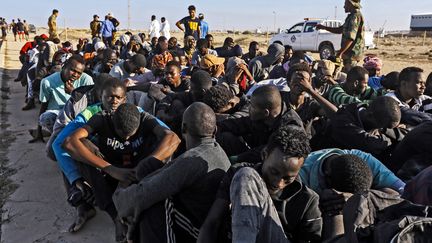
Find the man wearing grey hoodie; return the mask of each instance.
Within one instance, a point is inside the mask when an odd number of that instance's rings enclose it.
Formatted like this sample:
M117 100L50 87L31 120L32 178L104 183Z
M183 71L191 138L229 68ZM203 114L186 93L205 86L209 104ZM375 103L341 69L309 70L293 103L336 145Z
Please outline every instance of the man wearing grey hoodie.
M267 53L269 54L262 56L258 56L252 59L249 64L249 70L253 77L256 82L258 82L268 78L269 74L273 68L273 67L282 62L284 55L285 50L283 46L277 43L272 43L268 48Z

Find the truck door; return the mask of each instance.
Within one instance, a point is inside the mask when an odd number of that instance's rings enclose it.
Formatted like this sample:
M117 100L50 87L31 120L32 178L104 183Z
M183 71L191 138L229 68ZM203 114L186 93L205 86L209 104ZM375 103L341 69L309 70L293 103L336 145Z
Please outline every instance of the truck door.
M301 50L306 51L314 51L315 45L316 47L316 43L318 36L318 31L316 31L316 28L317 22L306 22L304 28L303 32L301 36Z
M294 50L301 50L301 36L304 24L305 23L298 23L289 29L284 37L285 38L283 43L286 45L288 45L287 44L292 46Z

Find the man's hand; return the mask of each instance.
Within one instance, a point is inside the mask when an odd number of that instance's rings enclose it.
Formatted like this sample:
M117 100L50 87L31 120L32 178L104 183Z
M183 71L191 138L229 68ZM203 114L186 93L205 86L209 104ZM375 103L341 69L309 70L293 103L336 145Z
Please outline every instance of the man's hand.
M123 185L128 185L132 182L137 181L135 169L131 169L119 168L112 165L106 166L108 167L103 168L103 172L104 171L112 177L116 179Z
M73 182L73 185L77 188L82 192L82 199L88 203L92 203L94 196L92 189L88 182L81 178Z
M124 82L127 87L136 86L137 82L136 80L129 79L125 79L125 80Z
M74 81L69 81L69 80L65 82L65 88L64 86L65 91L67 94L71 94L74 89L73 82Z
M301 74L303 73L298 72L294 75L296 75L296 79L301 88L306 92L312 92L314 90L312 86L312 83Z
M325 189L320 195L320 203L319 201L320 208L323 214L327 216L332 216L336 215L341 214L346 202L353 194L340 192L333 189Z

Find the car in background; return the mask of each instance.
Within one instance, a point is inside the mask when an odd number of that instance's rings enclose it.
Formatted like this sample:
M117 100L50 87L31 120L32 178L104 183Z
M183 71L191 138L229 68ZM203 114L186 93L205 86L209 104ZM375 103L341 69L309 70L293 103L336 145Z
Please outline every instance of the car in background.
M305 18L303 22L298 23L281 33L275 35L271 38L270 43L277 41L283 42L283 45L288 45L292 46L294 50L308 51L313 52L319 52L321 59L327 59L331 56L335 55L336 51L340 49L341 38L341 34L334 34L324 30L316 30L316 25L321 24L326 26L335 28L340 27L343 23L338 20L316 19ZM373 43L374 33L366 30L365 35L365 44L366 48L375 48L375 44Z
M35 25L31 24L29 24L29 33L33 33L36 34L36 29Z

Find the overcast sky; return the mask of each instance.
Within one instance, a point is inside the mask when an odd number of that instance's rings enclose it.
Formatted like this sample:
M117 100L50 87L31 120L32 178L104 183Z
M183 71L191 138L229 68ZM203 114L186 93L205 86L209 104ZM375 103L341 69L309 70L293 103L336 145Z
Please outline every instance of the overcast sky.
M330 18L344 19L346 15L343 9L344 0L275 0L271 1L265 0L225 0L187 1L170 0L160 1L131 0L131 29L148 29L151 14L155 14L159 20L164 15L175 29L174 22L187 15L187 5L194 4L197 8L197 13L204 13L206 20L209 24L211 29L221 29L252 30L259 28L272 30L276 19L276 28L287 28L307 17ZM59 9L60 13L58 21L59 27L63 27L65 22L68 27L88 28L88 27L94 13L102 17L111 11L121 22L121 28L127 28L128 0L37 0L0 0L0 16L7 18L8 22L13 18L20 18L39 26L46 26L47 20L53 8ZM432 12L432 0L413 0L407 1L397 0L362 0L363 12L367 27L377 31L386 21L385 30L408 30L409 28L411 14Z

